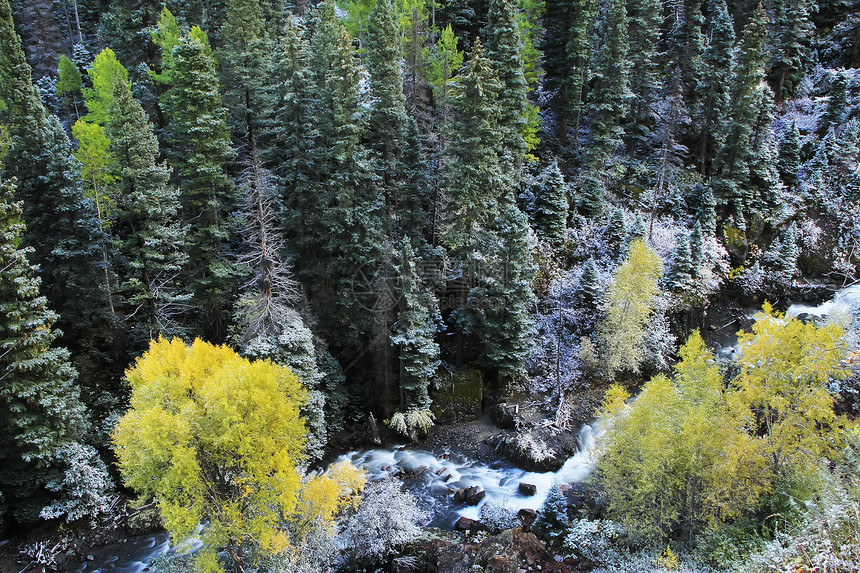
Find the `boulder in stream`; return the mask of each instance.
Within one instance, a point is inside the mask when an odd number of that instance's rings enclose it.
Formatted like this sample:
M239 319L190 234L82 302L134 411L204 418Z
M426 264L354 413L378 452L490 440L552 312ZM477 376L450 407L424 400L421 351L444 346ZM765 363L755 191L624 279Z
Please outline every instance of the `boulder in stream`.
M527 496L532 496L536 495L537 490L536 485L523 482L519 484L519 491L522 495Z
M504 429L514 429L516 425L518 413L518 406L503 402L492 406L489 410L489 417L493 424L499 428Z

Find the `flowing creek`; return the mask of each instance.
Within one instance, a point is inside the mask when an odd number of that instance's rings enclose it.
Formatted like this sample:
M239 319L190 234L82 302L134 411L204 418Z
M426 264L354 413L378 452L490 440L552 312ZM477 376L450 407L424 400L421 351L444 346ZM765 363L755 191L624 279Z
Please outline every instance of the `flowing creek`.
M388 449L375 449L352 452L342 456L337 460L347 460L368 471L368 479L383 479L390 476L401 478L430 516L428 526L451 529L459 517L479 518L482 506L493 503L514 511L524 508L540 509L551 489L557 484L581 482L593 469L596 442L602 434L602 424L584 425L579 433L580 449L556 472L527 472L508 463L487 464L445 451L436 452L399 446ZM74 573L143 573L154 559L166 553L179 553L185 548L170 548L167 533L156 533L121 545L91 550L96 559L80 566ZM476 486L487 494L477 505L469 506L454 502L451 490ZM519 483L535 485L536 494L529 496L520 494ZM191 551L198 547L192 544Z

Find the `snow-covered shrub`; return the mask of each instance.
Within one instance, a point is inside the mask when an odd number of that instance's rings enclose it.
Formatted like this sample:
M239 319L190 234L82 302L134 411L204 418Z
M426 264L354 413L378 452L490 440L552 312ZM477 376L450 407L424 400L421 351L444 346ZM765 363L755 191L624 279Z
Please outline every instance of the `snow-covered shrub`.
M372 561L388 556L398 547L416 538L428 516L417 506L417 501L411 493L403 491L401 483L390 478L369 483L364 491L361 503L356 513L349 517L337 537L337 543L342 549L347 560L351 562Z
M513 528L519 526L520 522L516 511L508 506L505 499L498 502L489 499L481 508L480 517L480 521L492 531L497 532Z
M618 548L617 542L622 535L624 530L620 524L607 520L596 520L580 519L574 521L566 533L564 541L564 546L567 551L598 566L621 567L624 557Z
M548 444L541 439L535 436L530 432L521 432L512 437L507 438L508 444L513 447L515 451L518 455L535 463L539 464L554 457L555 454Z
M70 522L85 518L93 519L107 512L110 508L116 497L112 492L114 485L103 462L93 447L72 442L59 452L60 461L65 467L62 478L48 483L47 489L59 493L59 497L49 505L43 508L40 515L44 519L53 519L65 516L66 521Z
M655 372L666 372L670 370L671 366L670 360L676 350L676 336L672 333L670 325L664 309L665 303L665 298L663 303L658 302L657 309L652 316L645 330L645 335L640 344L642 355L641 367L646 371Z

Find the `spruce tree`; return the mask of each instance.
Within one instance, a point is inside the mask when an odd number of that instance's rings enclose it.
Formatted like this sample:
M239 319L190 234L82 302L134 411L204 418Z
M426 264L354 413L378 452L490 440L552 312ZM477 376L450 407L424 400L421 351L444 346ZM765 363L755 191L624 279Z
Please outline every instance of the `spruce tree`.
M809 17L809 4L803 0L785 0L774 4L775 11L773 31L773 55L771 60L769 77L774 90L777 102L781 102L788 96L793 95L811 60L811 45L815 28Z
M629 109L630 91L630 69L628 29L628 16L624 0L609 0L600 24L600 35L602 42L596 56L594 67L595 83L589 98L588 108L592 131L586 162L588 167L593 170L600 170L606 161L619 146L624 135L624 130L620 122L626 115Z
M722 147L728 102L728 93L731 76L735 38L733 25L725 0L715 0L712 9L712 23L708 42L703 55L702 81L696 88L697 107L691 111L693 127L694 141L691 151L699 164L700 171L704 176L710 173L711 162L716 152Z
M422 410L429 408L430 402L428 390L433 380L439 365L439 345L433 340L437 330L431 316L430 309L431 302L421 290L420 280L413 251L407 243L403 248L399 268L399 284L402 295L399 305L397 322L393 328L391 343L399 349L400 373L400 406L403 411Z
M509 190L498 155L503 137L497 121L495 110L497 94L500 86L491 62L483 56L483 48L478 40L464 71L460 75L458 88L454 94L454 118L450 124L449 137L451 142L447 150L450 160L446 166L446 189L448 201L445 210L445 229L444 238L454 257L461 257L471 250L476 238L475 229L489 227L499 213L499 201Z
M534 218L533 227L538 237L556 246L564 242L568 214L567 185L556 160L545 168L540 175L539 181L534 200Z
M728 214L734 219L733 224L742 231L746 228L745 214L750 211L752 198L745 187L749 174L749 161L751 136L761 108L762 100L762 81L765 73L763 44L765 35L766 16L763 8L760 4L754 16L745 27L731 85L730 98L724 141L716 156L714 163L715 176L712 182L716 197L728 207Z
M530 308L534 298L531 288L532 271L527 226L524 216L512 201L506 200L501 207L501 213L491 227L491 232L486 237L484 253L491 267L490 272L469 295L471 299L487 302L480 307L479 331L483 340L483 351L479 362L496 371L500 380L520 374L529 351L532 325L530 315Z
M521 56L522 46L515 8L512 0L490 0L489 7L488 22L485 33L487 57L493 64L501 87L497 95L498 122L502 135L502 153L508 157L503 158L503 163L510 166L505 169L516 169L515 183L519 182L519 167L526 151L526 145L522 134L526 124L525 115L528 87L523 71L523 65Z
M428 223L425 214L427 198L423 164L415 121L406 114L400 59L401 48L398 33L397 9L393 0L379 0L371 13L366 44L371 93L373 101L365 137L366 147L373 152L374 171L380 182L386 205L389 235L397 241L406 236L416 248Z
M777 162L779 173L782 181L787 188L791 189L798 183L798 172L800 165L800 137L796 122L792 122L791 126L784 134L779 149L779 154Z
M0 176L17 179L16 199L21 201L26 228L22 240L23 245L33 249L31 260L40 265L43 280L41 290L47 298L49 306L59 312L58 325L63 331L62 343L71 349L85 388L87 402L92 405L103 392L113 393L117 387L110 383L111 321L99 263L103 238L93 203L86 198L81 186L79 165L75 160L66 132L56 117L46 115L31 80L31 71L14 28L8 0L0 0L0 98L6 105L0 109L0 123L6 130L10 144Z
M141 106L133 97L127 83L121 80L114 83L113 99L108 110L107 135L111 143L111 151L117 159L115 190L116 202L116 218L112 231L116 255L115 268L118 278L119 310L131 331L133 351L142 351L150 339L162 334L177 333L181 311L178 305L184 298L178 287L178 276L187 258L184 251L186 228L179 220L179 193L169 184L170 168L164 163L159 163L159 148L153 127Z
M167 135L170 156L178 168L176 177L180 193L183 217L192 229L187 237L188 266L186 270L190 278L186 279L195 308L199 309L198 327L209 341L221 343L225 339L232 295L238 272L231 260L229 245L234 231L231 216L236 204L235 190L228 172L234 156L230 143L230 133L226 121L227 111L222 105L215 63L204 32L195 27L190 33L179 38L171 54L171 82L164 99L168 118Z
M578 138L578 133L586 99L591 59L591 43L589 31L597 12L597 3L593 0L576 1L566 0L550 0L545 3L544 24L545 30L542 41L542 64L544 71L544 88L550 99L549 104L556 122L556 137L561 148L569 148L568 134L572 130L574 151Z
M716 220L717 222L716 209L717 203L710 186L704 184L698 183L693 186L691 192L691 196L695 205L694 217L701 226L703 232L709 236L713 236L716 230Z
M62 480L62 451L78 442L86 429L86 414L76 382L77 373L70 363L68 349L53 346L60 334L52 327L58 316L49 309L46 298L39 293L39 268L28 261L34 249L20 246L25 233L20 202L14 202L14 184L8 180L0 183L0 281L0 368L3 380L0 390L0 516L6 509L14 520L23 523L36 521L43 507L49 503L51 497L46 487L49 483Z
M828 129L835 128L840 125L845 115L847 106L847 90L848 82L846 74L843 69L835 71L830 79L830 87L828 97L827 106L824 113L820 118L818 126L818 130L821 134L826 133Z
M621 249L625 236L625 228L622 210L613 207L609 216L605 232L605 241L613 256L619 256L623 254Z
M704 261L704 239L703 239L701 223L697 220L694 225L691 233L689 242L690 246L691 276L696 279L701 277L701 268Z
M652 107L657 99L659 86L658 71L660 64L660 29L663 18L662 11L663 6L661 0L628 0L627 4L630 72L630 90L632 97L629 125L625 130L631 149L643 149L649 142L653 134L654 125Z
M668 287L672 290L678 292L685 291L691 288L693 280L694 269L692 261L690 244L686 236L682 236L678 237L670 271L665 279Z
M596 171L587 170L581 179L579 185L578 209L580 213L589 218L594 219L598 219L603 213L605 202L605 187L603 182Z
M782 184L778 169L779 147L773 127L773 95L768 86L762 88L760 111L752 132L750 141L749 178L747 186L750 193L750 205L754 211L761 213L769 212L777 208L782 195Z
M596 309L599 305L600 286L598 269L594 258L590 257L583 267L583 269L577 289L577 296L582 305L588 308Z

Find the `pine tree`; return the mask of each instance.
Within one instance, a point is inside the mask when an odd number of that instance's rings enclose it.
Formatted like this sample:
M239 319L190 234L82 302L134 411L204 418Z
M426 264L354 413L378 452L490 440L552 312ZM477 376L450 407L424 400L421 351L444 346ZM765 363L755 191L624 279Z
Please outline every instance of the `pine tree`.
M446 189L448 201L445 210L445 227L444 238L454 257L460 257L470 251L476 238L474 234L477 228L488 228L499 212L499 202L508 190L508 182L504 176L498 153L503 136L497 122L495 110L497 92L501 88L490 61L483 56L483 47L478 41L466 69L460 74L459 83L454 94L454 118L450 125L449 137L451 142L447 150L450 161L446 166Z
M502 132L502 139L505 169L516 169L515 183L519 183L519 169L526 150L526 145L522 135L526 124L525 116L528 86L523 71L521 38L514 5L512 0L490 0L489 5L488 23L485 31L487 57L493 64L501 86L497 98L499 128Z
M406 115L400 60L401 48L398 35L397 9L393 0L379 0L371 14L366 42L371 93L374 99L365 136L367 148L374 152L374 171L381 184L388 221L389 235L396 240L407 236L414 247L418 247L423 232L427 226L425 207L427 200L423 164L415 121Z
M267 29L263 3L259 0L229 0L226 4L226 18L220 35L223 45L219 58L222 64L222 84L225 88L225 103L231 111L236 132L239 138L243 140L245 154L252 155L257 153L257 139L264 113L265 89L266 75L272 50L272 42Z
M232 295L238 271L232 263L228 245L234 230L230 219L236 203L235 190L228 173L234 154L226 121L227 111L222 105L215 63L204 32L195 27L190 33L179 38L171 53L170 85L164 99L168 118L167 135L170 156L178 167L177 178L184 218L191 230L187 237L189 264L187 281L194 307L199 309L198 327L209 341L221 342L225 339Z
M663 6L661 0L628 0L627 4L630 72L630 90L632 97L629 126L625 130L631 149L643 149L649 142L653 134L654 125L652 107L657 99L659 86L658 73L660 62L659 48Z
M58 326L63 332L62 343L71 348L84 385L87 402L92 405L103 389L110 393L118 388L108 381L111 343L111 322L99 264L103 239L94 206L85 196L80 183L80 172L65 131L56 117L46 115L31 80L31 73L14 28L8 2L0 0L0 100L5 101L5 109L0 109L0 123L7 131L10 145L1 174L3 178L17 178L16 199L21 201L26 229L22 238L23 246L34 249L31 259L39 264L43 280L41 291L47 298L49 306L59 312Z
M542 42L542 63L544 70L544 90L550 97L549 105L556 122L556 137L561 148L569 148L568 135L572 129L574 149L578 139L578 133L586 98L587 85L590 69L591 40L588 35L597 11L597 3L592 0L579 1L561 0L551 0L545 3L544 25L545 30Z
M600 287L598 269L594 258L590 257L583 267L583 269L577 290L577 296L580 302L585 306L589 308L597 308L599 301L600 291Z
M704 29L705 19L702 10L702 0L686 0L672 10L667 18L671 23L671 31L667 39L668 45L669 59L672 64L677 66L680 72L683 88L683 98L688 108L693 109L696 98L696 90L704 81L703 72L704 68L703 55L705 50L706 40Z
M108 110L107 135L111 143L111 151L117 159L115 190L116 202L116 220L113 226L114 247L116 254L115 267L118 278L118 293L122 298L118 307L132 333L134 350L142 351L150 339L162 334L176 333L178 319L182 309L176 307L183 298L178 289L178 275L187 258L184 252L186 227L177 220L180 208L178 191L169 185L170 169L165 163L159 163L159 147L153 128L140 104L134 99L126 82L117 80L114 85L113 99Z
M429 409L430 401L428 390L434 378L439 364L439 345L433 340L437 329L431 317L428 297L421 292L420 279L411 247L407 243L403 249L399 269L401 298L398 311L398 319L393 328L391 343L399 349L400 371L400 408L405 411Z
M484 348L480 361L486 366L496 370L500 380L520 374L529 351L532 325L529 311L533 300L531 285L532 273L527 224L523 215L512 201L505 201L500 214L486 238L484 253L490 263L491 271L468 296L474 300L486 299L486 304L481 306L479 326Z
M683 235L678 238L671 266L670 271L666 277L666 285L672 290L678 292L685 291L691 288L693 280L694 267L692 261L690 244L687 238Z
M797 265L799 255L798 234L796 223L792 223L788 228L777 251L777 268L784 280L789 281L795 277L799 272Z
M594 171L588 170L583 176L579 184L578 210L585 216L592 219L599 219L603 213L605 202L604 196L605 192L604 183Z
M701 223L697 220L694 225L691 233L689 242L690 246L691 276L696 279L701 277L701 268L704 261L704 242L702 232Z
M734 225L741 230L746 230L745 215L752 207L750 193L744 189L749 175L749 160L751 136L760 112L762 100L762 82L765 73L763 44L765 35L766 16L763 8L760 4L754 15L745 28L731 86L729 110L724 141L714 161L715 179L712 183L717 198L728 206L729 215L734 217Z
M843 70L838 70L831 76L827 106L824 113L819 120L818 129L819 133L826 133L828 129L837 127L841 124L846 112L847 104L847 90L848 82L846 74Z
M41 511L51 500L47 487L49 483L62 481L63 470L62 457L64 450L78 443L86 428L86 414L76 382L77 373L70 363L68 349L53 346L59 335L52 327L58 316L48 308L47 299L39 293L39 268L27 261L34 249L20 246L25 230L21 218L21 204L13 201L14 184L6 180L0 184L0 280L0 368L3 380L0 391L0 516L7 510L16 521L23 523L36 521Z
M635 220L628 233L626 238L625 249L629 248L630 243L631 243L637 239L645 240L648 233L640 213L637 213Z
M605 234L605 240L608 248L614 256L618 256L622 255L621 249L625 236L625 228L622 210L617 208L613 208L608 218Z
M786 0L775 4L775 13L773 31L773 42L774 46L769 75L776 97L777 102L782 102L786 96L793 95L811 59L811 45L815 28L809 17L809 4L803 0Z
M777 163L781 179L787 188L791 189L798 183L798 172L800 165L800 137L796 122L792 122L791 126L784 134L779 149L779 154Z
M773 96L769 87L763 86L758 116L750 138L749 179L747 185L750 195L750 205L753 211L760 213L769 212L778 207L778 203L782 195L782 184L777 167L779 151L775 133L773 127Z
M620 122L626 115L629 109L630 91L630 70L627 9L623 0L610 0L607 5L600 26L600 35L602 42L595 59L594 70L596 80L589 98L588 107L592 130L591 143L587 153L587 164L589 168L599 170L620 144L624 135L624 130Z
M692 187L691 196L695 205L694 217L701 226L703 232L709 236L713 236L716 230L716 207L717 203L710 186L705 184L697 183Z
M693 131L695 138L694 144L691 149L696 157L703 175L709 174L712 158L722 145L728 104L728 87L730 83L735 39L733 24L727 8L725 0L715 0L709 41L703 55L702 82L696 87L697 108L693 112Z
M540 175L539 184L537 188L534 203L534 220L533 227L538 237L556 246L562 243L565 239L568 213L567 186L557 162L557 160L545 168Z

